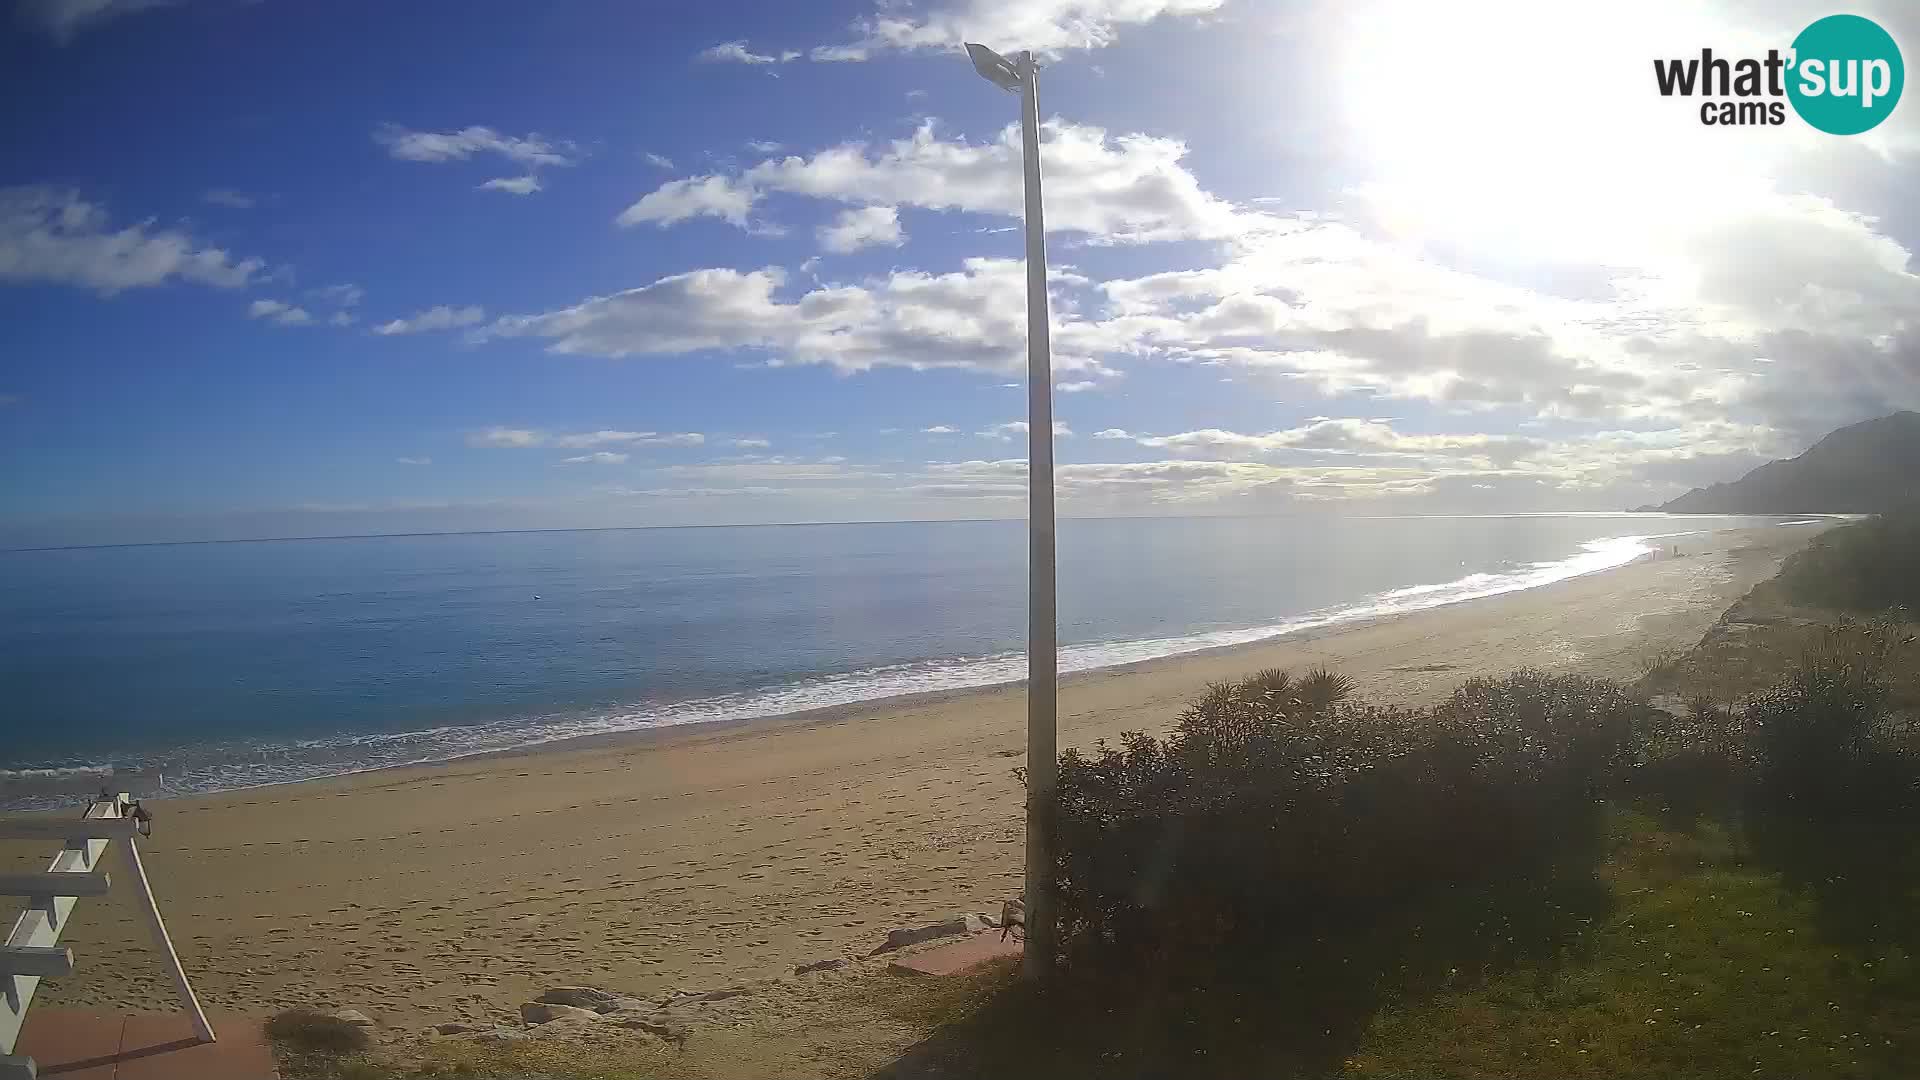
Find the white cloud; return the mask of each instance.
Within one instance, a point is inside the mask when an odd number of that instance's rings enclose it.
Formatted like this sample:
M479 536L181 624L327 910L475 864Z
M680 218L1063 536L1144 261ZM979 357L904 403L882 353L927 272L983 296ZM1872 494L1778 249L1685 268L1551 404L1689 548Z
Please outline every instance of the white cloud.
M701 216L715 216L745 229L757 196L740 187L725 177L716 175L671 181L645 196L622 212L616 219L617 225L626 226L649 222L664 226Z
M768 193L783 193L866 206L908 206L1019 217L1023 212L1018 125L1005 127L993 142L978 143L940 138L929 121L909 137L878 147L852 141L812 155L767 160L736 175L713 174L671 181L633 203L615 221L625 227L649 222L664 227L698 216L715 216L744 228L753 207ZM1047 224L1051 230L1085 233L1104 242L1141 242L1182 238L1229 238L1275 224L1269 215L1245 212L1205 191L1181 162L1188 150L1180 140L1137 134L1110 137L1104 129L1056 120L1043 124L1042 160L1047 176Z
M899 223L897 208L889 206L871 206L841 211L832 223L818 228L817 237L820 244L827 251L839 254L848 254L868 246L900 246L905 240Z
M1029 423L1022 420L996 424L975 433L979 437L1005 441L1010 440L1016 435L1025 435L1029 430ZM1061 421L1056 420L1051 423L1055 437L1067 437L1073 434L1068 425Z
M741 449L768 449L771 444L769 440L764 438L748 437L729 440L728 445Z
M395 459L396 463L411 466L427 466L433 463L431 457L411 457L403 456Z
M957 434L959 429L953 426L944 424L938 424L922 429L922 434L944 435L953 434Z
M593 464L614 465L627 463L629 459L629 454L620 452L599 451L593 453L561 459L560 464Z
M309 325L313 320L311 314L303 308L290 305L280 301L268 299L254 300L249 306L248 313L250 318L267 320L282 326Z
M337 311L328 317L328 325L341 328L353 326L357 321L357 317L347 311Z
M390 123L376 130L373 137L399 160L434 163L467 159L477 154L495 154L528 166L567 166L577 163L581 153L576 145L564 140L551 140L536 133L518 137L506 135L484 126L470 126L459 131L442 133L414 131Z
M544 445L546 436L535 430L510 428L495 426L469 435L467 441L469 446L488 448L531 448Z
M1451 410L1522 409L1552 420L1677 422L1721 418L1776 424L1803 436L1920 402L1920 278L1908 269L1911 253L1865 218L1805 196L1757 196L1749 191L1634 257L1639 261L1597 269L1595 282L1572 299L1482 277L1426 259L1417 246L1374 239L1349 222L1305 219L1243 239L1223 265L1105 282L1106 317L1065 324L1055 341L1081 352L1151 355L1184 363L1234 366L1260 378L1334 394L1423 399Z
M796 484L811 485L826 481L843 482L850 479L884 479L892 475L865 465L849 463L844 457L831 456L812 459L778 455L746 455L735 458L708 462L672 465L659 471L677 479L713 485L754 483L759 484Z
M944 0L918 10L892 2L880 2L874 14L854 21L854 40L843 44L817 47L810 52L813 61L860 61L885 52L929 50L952 51L965 42L978 41L1000 50L1031 49L1043 54L1057 54L1068 50L1095 49L1109 45L1124 27L1147 23L1163 17L1203 16L1217 11L1226 0Z
M642 157L650 164L661 169L670 170L675 167L674 162L669 158L658 153L646 152Z
M1070 381L1059 383L1056 388L1060 393L1081 393L1096 388L1098 384L1092 381Z
M258 204L255 197L231 188L213 188L203 193L201 200L209 204L234 209L252 209Z
M1119 429L1102 430L1095 438L1128 440L1145 447L1185 453L1252 453L1265 454L1287 451L1378 456L1470 456L1511 461L1548 445L1541 439L1506 434L1408 435L1399 433L1386 423L1369 419L1317 419L1298 427L1261 434L1245 434L1219 429L1204 429L1163 436L1136 435Z
M1284 481L1286 497L1298 500L1378 499L1423 500L1422 509L1479 504L1496 509L1616 509L1711 480L1735 476L1773 457L1794 452L1768 428L1712 421L1658 429L1596 431L1554 439L1479 432L1413 434L1400 432L1381 420L1316 419L1294 428L1258 435L1209 428L1163 436L1140 435L1113 428L1096 433L1095 439L1128 441L1194 458L1250 465L1237 457L1289 454L1289 465L1261 466L1271 481Z
M601 430L572 433L551 433L539 430L496 426L472 433L467 438L468 445L475 447L521 449L543 447L570 449L589 449L608 446L647 447L653 446L694 447L706 443L706 435L696 432L667 433L648 431Z
M566 448L582 448L610 445L659 446L699 446L705 442L705 435L696 432L666 433L647 431L600 430L591 432L558 435L551 438L551 445Z
M309 289L305 295L314 300L344 308L358 306L364 298L365 292L363 287L351 282Z
M197 246L192 236L181 229L158 227L152 219L112 231L105 210L80 198L75 192L40 186L0 188L0 281L56 283L90 288L104 295L180 280L222 288L247 286L266 266L261 258L236 258L224 249Z
M1025 277L1021 262L969 258L961 271L944 275L901 270L855 284L824 284L787 301L777 295L787 281L783 270L771 267L748 272L716 267L675 275L639 287L550 312L499 318L479 336L549 338L551 352L602 356L671 355L724 350L760 350L772 365L825 364L845 372L883 366L1014 372L1024 368L1026 342ZM1104 369L1090 358L1063 348L1054 358L1057 370L1101 373ZM1063 273L1057 281L1078 281Z
M18 10L21 19L63 44L70 42L80 31L97 26L126 15L166 5L172 0L21 0Z
M755 139L745 143L746 148L760 154L771 154L782 150L784 145L776 141Z
M529 195L543 189L537 176L529 174L517 177L490 179L477 186L479 190L499 191L516 195Z
M391 335L450 329L478 324L485 319L484 309L478 306L456 307L442 305L421 311L403 319L396 319L373 327L372 332L379 335Z
M735 40L714 45L698 54L697 59L710 62L728 62L759 66L787 63L799 58L801 54L797 51L786 51L776 54L763 54L751 52L744 40Z

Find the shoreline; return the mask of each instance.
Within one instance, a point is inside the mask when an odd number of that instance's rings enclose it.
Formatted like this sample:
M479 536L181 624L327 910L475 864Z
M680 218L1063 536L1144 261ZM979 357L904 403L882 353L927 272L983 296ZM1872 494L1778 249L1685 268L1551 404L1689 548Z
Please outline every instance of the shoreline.
M1024 694L1025 679L892 695L782 713L623 730L567 737L546 742L484 751L438 761L378 767L347 775L369 775L392 769L424 769L490 759L503 760L593 749L638 749L683 740L751 736L783 728L840 723L859 713L964 704L968 698L1013 692ZM1290 630L1254 640L1205 647L1061 674L1057 680L1061 691L1118 675L1151 674L1192 661L1228 659L1285 645L1327 644L1344 635L1364 632L1392 622L1525 596L1629 570L1638 565L1658 561L1657 550L1629 561L1535 585L1396 612L1384 612ZM1685 532L1653 535L1653 539L1692 535L1733 536L1761 532L1757 529L1734 529L1713 533ZM1805 522L1787 521L1767 528L1831 527L1836 521ZM1683 559L1732 552L1730 545ZM331 778L319 777L290 783L311 783ZM1794 544L1800 546L1814 534L1807 534Z
M946 704L970 695L1022 688L1024 677L860 698L818 706L752 715L651 724L542 739L485 749L353 767L308 776L164 793L148 789L144 797L157 803L348 779L399 770L443 768L471 762L592 748L645 746L687 738L710 737L777 726L831 722L858 712ZM1339 607L1304 613L1273 623L1274 632L1257 638L1191 648L1061 673L1058 683L1063 689L1085 679L1152 668L1158 665L1269 647L1281 642L1308 643L1397 619L1551 589L1573 581L1613 573L1658 556L1659 543L1653 549L1625 561L1546 580L1399 610L1364 611L1405 590L1387 590ZM1833 524L1825 520L1788 520L1765 526L1713 531L1690 530L1639 535L1640 542L1686 536L1720 537L1779 528ZM1160 639L1171 643L1213 634L1240 634L1266 628L1248 627L1194 632ZM1567 566L1598 540L1561 559L1532 564L1536 569ZM68 769L125 787L124 779L112 781L85 766L47 767L51 773ZM1411 587L1437 590L1457 586L1479 574L1451 581ZM1064 648L1099 648L1145 643L1123 641L1087 643ZM19 771L29 774L39 767L26 765ZM744 692L748 696L786 687ZM97 783L80 784L90 793ZM44 801L61 797L54 794L39 797ZM1003 659L999 655L974 660Z
M209 1008L262 1013L297 1005L359 1008L386 1025L503 1017L550 985L595 985L651 997L677 987L709 989L787 973L798 964L869 952L892 927L919 925L963 911L992 910L1020 890L1024 796L1012 770L1024 761L1026 693L1018 683L854 703L776 717L593 736L447 761L155 802L156 834L142 852L184 963ZM1534 588L1377 619L1075 674L1060 683L1060 747L1086 747L1128 731L1163 732L1205 684L1267 667L1328 667L1356 680L1359 700L1419 705L1440 699L1465 679L1527 667L1634 680L1656 656L1695 644L1723 613L1817 530L1771 527L1720 533L1683 558L1648 559ZM73 976L49 985L47 1004L116 1010L166 1007L172 991L147 952L138 914L117 895L84 910L67 938L84 961ZM44 866L45 850L0 844L9 871Z

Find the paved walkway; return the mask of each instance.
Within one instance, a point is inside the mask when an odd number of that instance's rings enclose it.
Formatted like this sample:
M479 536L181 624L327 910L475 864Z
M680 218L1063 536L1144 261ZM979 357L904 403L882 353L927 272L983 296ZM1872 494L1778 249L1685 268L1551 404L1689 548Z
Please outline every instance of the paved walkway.
M1002 941L998 931L990 930L975 934L956 942L914 952L892 962L890 968L909 974L940 976L963 974L999 957L1022 955L1022 942L1010 937Z
M279 1080L272 1053L266 1041L261 1018L228 1014L209 1016L219 1041L213 1044L198 1044L188 1017L183 1014L140 1014L110 1015L63 1009L35 1009L29 1015L15 1052L35 1058L40 1077L62 1080Z

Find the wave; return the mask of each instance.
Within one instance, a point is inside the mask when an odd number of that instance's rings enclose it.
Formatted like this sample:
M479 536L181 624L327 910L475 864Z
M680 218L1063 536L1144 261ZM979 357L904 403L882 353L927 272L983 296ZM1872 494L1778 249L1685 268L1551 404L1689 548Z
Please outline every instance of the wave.
M210 743L130 756L117 766L83 764L0 770L0 808L38 809L73 803L61 795L85 789L86 781L114 777L142 796L179 796L300 781L405 765L428 764L588 736L773 716L913 694L960 690L1021 682L1025 676L1025 653L1008 653L869 667L750 691L677 702L656 703L398 732L359 733L281 742ZM1570 557L1379 592L1359 602L1256 626L1213 629L1175 636L1064 646L1058 655L1061 673L1084 672L1259 641L1315 629L1392 616L1545 585L1622 566L1656 550L1650 542L1688 532L1594 539Z

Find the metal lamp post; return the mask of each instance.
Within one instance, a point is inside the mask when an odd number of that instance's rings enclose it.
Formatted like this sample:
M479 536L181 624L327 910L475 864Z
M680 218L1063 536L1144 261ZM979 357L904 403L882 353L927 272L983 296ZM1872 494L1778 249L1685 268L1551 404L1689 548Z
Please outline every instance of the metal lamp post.
M1040 978L1053 968L1057 947L1054 883L1053 832L1057 777L1057 665L1054 480L1051 361L1037 99L1037 68L1029 51L1010 61L982 45L970 43L965 47L978 73L1002 89L1020 94L1023 144L1028 330L1029 540L1028 715L1024 978Z

